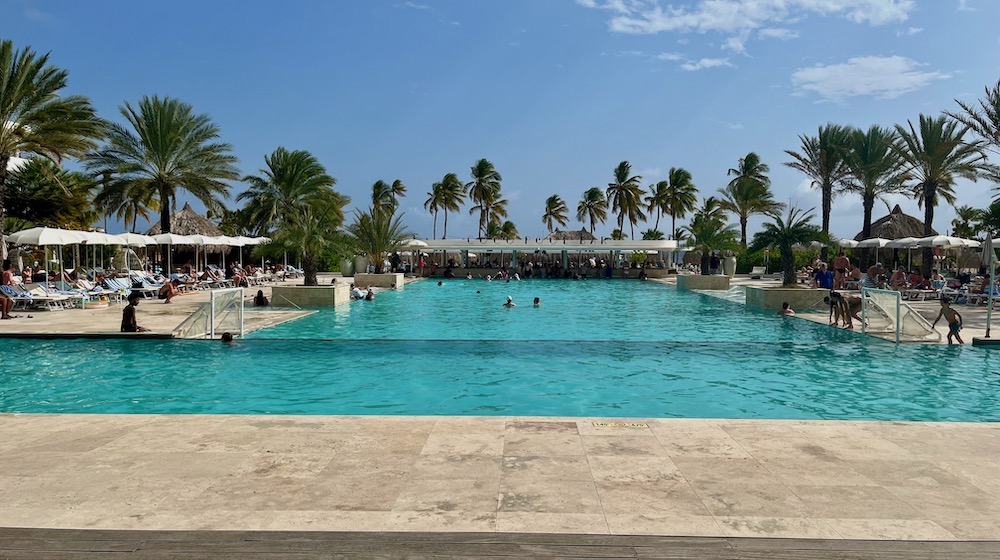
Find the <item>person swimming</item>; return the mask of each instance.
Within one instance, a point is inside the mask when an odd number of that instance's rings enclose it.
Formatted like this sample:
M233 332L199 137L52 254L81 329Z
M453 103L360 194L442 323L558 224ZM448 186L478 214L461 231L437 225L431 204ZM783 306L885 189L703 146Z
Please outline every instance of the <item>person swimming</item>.
M507 298L506 303L503 304L504 307L515 307L516 305L513 300L512 296L508 295Z
M533 306L536 307L540 307L540 299L539 297L535 297L533 301Z

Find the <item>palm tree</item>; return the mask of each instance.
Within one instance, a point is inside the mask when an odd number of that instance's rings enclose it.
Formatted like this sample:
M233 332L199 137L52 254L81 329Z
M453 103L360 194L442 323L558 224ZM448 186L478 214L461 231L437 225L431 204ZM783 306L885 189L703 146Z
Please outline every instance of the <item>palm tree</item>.
M87 168L97 173L112 173L116 181L131 183L134 191L143 190L153 191L160 211L160 225L163 233L170 233L170 217L178 191L186 190L210 209L221 207L221 198L227 197L229 188L225 181L237 179L236 159L229 144L218 142L219 130L206 115L195 115L192 106L176 99L154 96L141 99L137 108L126 102L120 111L135 133L117 123L110 124L107 145L87 160Z
M668 174L668 189L666 195L666 206L662 209L671 216L671 230L673 240L678 238L676 223L677 218L682 218L695 209L697 204L697 195L698 189L694 185L691 173L685 169L672 167Z
M237 201L248 201L243 209L248 223L257 225L259 234L268 234L280 244L301 257L307 286L317 286L317 260L322 251L336 242L336 230L344 221L343 209L350 199L333 190L335 180L311 153L299 150L291 151L279 146L271 155L265 157L266 168L260 170L260 176L247 176L242 179L250 187L237 197ZM323 223L311 223L320 219Z
M618 229L622 231L626 217L628 218L632 232L634 238L634 223L645 218L645 214L642 211L641 206L644 192L641 187L642 176L631 176L631 164L627 161L621 161L614 171L614 182L608 184L607 192L607 200L611 203L612 211L618 214Z
M946 112L947 116L959 122L985 141L995 152L1000 153L1000 80L992 89L987 86L985 90L985 97L978 101L979 106L955 100L963 112Z
M733 226L725 224L725 215L718 200L713 197L708 197L703 201L703 205L694 214L690 223L682 229L688 234L687 246L701 254L701 273L706 276L709 272L709 266L710 252L715 251L736 249L739 245L737 238L737 231Z
M447 216L449 211L458 211L465 196L466 188L455 173L448 173L443 178L441 182L437 182L432 185L432 191L428 193L429 198L425 201L424 206L434 217L434 236L436 240L436 224L438 211L444 211L445 217L443 238L446 238L447 226Z
M4 197L10 159L19 155L36 155L59 164L64 156L81 157L97 146L97 142L104 134L105 124L97 115L88 98L78 95L60 96L59 92L66 86L68 72L48 64L48 54L40 56L28 48L15 52L12 40L0 41L0 238L2 238L5 213Z
M596 224L606 222L607 216L608 204L603 191L598 187L592 187L584 192L583 197L577 207L577 220L584 224L585 227L589 221L589 232L593 234Z
M406 188L402 181L397 178L391 185L382 180L376 181L372 186L372 210L379 212L386 211L393 214L398 208L399 202L397 197L405 194Z
M832 124L819 127L817 137L799 136L802 153L786 150L786 154L792 157L793 161L784 164L803 173L812 179L812 185L820 190L822 201L822 231L828 235L829 231L832 200L836 189L846 174L843 157L847 140L851 132L850 128ZM821 259L826 262L829 250L824 246L821 251Z
M555 224L565 227L568 221L567 213L568 209L564 200L558 195L551 195L546 201L545 212L542 217L542 221L547 227L550 233L552 232Z
M957 237L968 238L973 238L977 236L981 233L981 225L986 212L968 205L965 205L955 208L956 216L951 222L953 235Z
M896 125L898 136L894 149L902 159L908 173L913 196L924 210L924 235L932 236L934 212L940 200L954 205L955 196L953 187L958 177L974 181L989 173L991 168L987 160L982 141L967 142L963 141L968 128L944 116L934 118L920 114L919 131L910 120L907 127ZM926 278L933 264L933 249L924 248L921 269Z
M482 158L471 167L471 175L474 180L466 184L470 199L476 207L470 210L472 214L477 208L480 213L479 226L480 237L485 234L487 224L491 221L490 211L492 204L483 203L489 199L499 199L502 178L489 160Z
M829 236L822 232L820 228L811 223L813 209L803 211L793 206L788 211L787 217L773 216L773 222L763 223L763 229L755 234L749 249L753 252L769 247L777 247L781 257L783 272L783 286L796 286L794 251L794 245L807 245L814 241L829 242Z
M395 179L390 187L390 191L392 198L394 211L398 209L400 203L398 199L401 197L405 196L407 188L400 179Z
M770 188L769 167L760 161L759 155L751 151L744 158L740 158L738 167L728 170L727 174L734 177L725 188L718 190L722 196L718 207L739 217L740 229L740 243L745 248L747 243L747 225L749 217L753 215L773 215L780 211L784 208L784 204L774 201Z
M5 200L7 216L45 225L74 229L88 229L100 218L95 205L91 203L91 196L95 181L93 177L83 173L61 169L48 159L32 158L12 172L8 177Z
M663 213L667 212L669 201L669 181L660 181L655 184L649 186L649 194L645 199L647 206L647 210L651 215L655 210L656 219L653 229L658 229L659 221Z
M515 225L511 220L507 220L502 223L496 222L492 222L487 225L486 237L490 239L503 239L501 240L516 239L520 237L520 235Z
M507 207L508 201L501 196L500 185L498 184L480 193L480 198L476 201L476 205L470 208L470 214L480 213L480 220L486 220L485 225L487 227L491 224L501 225L502 219L508 217ZM485 235L487 230L484 228L481 233Z
M893 130L873 125L865 132L854 128L848 138L843 158L846 173L841 182L842 190L860 195L863 203L863 216L862 239L871 238L872 214L875 200L887 194L903 192L905 178L902 161L893 146L897 138ZM868 251L863 251L861 268L866 270L868 262Z
M105 209L109 214L113 214L127 226L131 222L130 231L137 232L137 221L140 216L149 223L153 214L159 211L159 202L152 190L139 188L132 182L110 179L103 183L94 200L94 205Z
M1000 234L1000 200L995 200L985 209L980 211L980 215L976 225L977 229L992 238Z
M642 232L642 240L663 240L664 236L663 232L655 228L651 228L644 232Z
M402 214L397 215L393 213L374 211L366 212L356 211L354 222L347 227L348 233L353 237L355 247L369 257L369 262L375 265L377 274L383 272L386 255L398 251L402 245L411 235L402 224Z

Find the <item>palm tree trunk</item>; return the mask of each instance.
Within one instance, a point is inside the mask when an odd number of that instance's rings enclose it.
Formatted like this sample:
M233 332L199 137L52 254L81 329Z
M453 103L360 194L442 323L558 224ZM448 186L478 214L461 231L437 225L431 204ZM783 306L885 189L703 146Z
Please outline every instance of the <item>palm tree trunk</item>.
M875 196L863 196L863 218L862 239L868 239L871 235L873 206L875 202ZM865 249L862 254L860 267L864 273L872 263L870 263L870 249Z
M933 235L933 229L934 207L933 200L936 194L936 187L925 187L924 202L925 217L924 218L924 237ZM921 267L921 272L925 279L929 277L933 262L934 253L932 247L926 247L923 252Z
M674 214L671 214L671 223L672 235L672 239L676 240L677 238L676 217Z
M447 229L448 217L448 213L446 210L444 214L444 219L443 234L442 239L447 239Z
M832 201L832 184L824 183L822 186L822 233L829 235L830 220ZM821 261L827 262L828 258L828 248L824 245L821 250Z
M170 233L170 207L171 207L169 194L165 187L160 187L160 211L161 233Z
M433 225L432 238L436 240L436 224L438 212L436 210L434 213L433 221Z
M747 228L748 218L741 216L740 220L741 234L741 244L744 249L747 247Z
M8 155L0 156L0 238L3 234L3 223L5 216L5 187L8 174L7 172L7 168L10 158Z
M796 280L794 257L794 253L790 246L787 250L783 246L780 250L783 268L783 286L795 286Z
M658 226L661 216L661 211L658 207L657 210L657 215L654 227L655 230L658 230Z
M701 257L701 268L700 275L709 275L710 257L708 251L703 251Z
M313 255L309 254L302 254L302 262L304 277L303 281L305 286L318 286L317 273L317 264Z

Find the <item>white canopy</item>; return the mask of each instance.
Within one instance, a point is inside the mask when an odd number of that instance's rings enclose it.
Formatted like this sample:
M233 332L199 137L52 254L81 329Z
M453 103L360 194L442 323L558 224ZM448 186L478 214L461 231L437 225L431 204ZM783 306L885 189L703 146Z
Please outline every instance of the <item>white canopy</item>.
M857 243L856 248L879 248L884 247L891 241L878 237L863 240Z
M44 246L53 245L67 245L81 243L84 239L81 232L56 228L40 227L36 227L17 232L6 237L7 241L11 243L26 245Z
M962 238L942 235L938 235L921 238L916 241L916 247L938 247L946 249L951 248L978 247L978 242Z
M918 239L911 237L905 237L903 238L895 239L886 244L885 247L890 248L896 248L909 249L918 247L917 243Z
M120 238L129 246L140 247L151 245L156 245L157 241L154 237L130 232L119 234L116 236Z
M123 239L117 236L101 232L77 232L83 237L83 241L88 245L114 245L123 246L128 244Z
M186 236L170 233L163 234L159 234L153 237L156 243L162 245L193 245L198 244L188 236Z
M852 239L842 239L837 242L839 247L844 248L853 248L857 247L859 242Z

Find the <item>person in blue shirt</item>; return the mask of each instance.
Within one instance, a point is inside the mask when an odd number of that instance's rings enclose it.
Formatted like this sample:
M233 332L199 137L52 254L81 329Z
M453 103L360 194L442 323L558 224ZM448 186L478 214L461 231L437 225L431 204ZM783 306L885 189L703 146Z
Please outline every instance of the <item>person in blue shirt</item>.
M819 267L814 273L813 288L832 289L833 285L834 276L833 272L829 270L826 263L822 262Z

